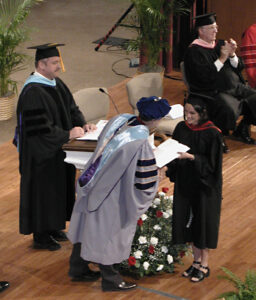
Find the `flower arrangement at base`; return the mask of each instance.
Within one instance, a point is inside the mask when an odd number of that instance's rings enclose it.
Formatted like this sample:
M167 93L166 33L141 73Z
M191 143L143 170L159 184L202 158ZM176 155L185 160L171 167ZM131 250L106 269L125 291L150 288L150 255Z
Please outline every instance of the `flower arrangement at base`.
M136 230L131 249L131 253L129 258L121 263L119 267L121 271L137 277L142 277L146 275L151 275L166 272L170 273L174 272L174 263L181 263L181 258L189 253L189 247L186 245L172 245L172 214L173 196L167 196L168 188L163 188L162 191L157 194L152 204L146 213L142 215L138 221Z

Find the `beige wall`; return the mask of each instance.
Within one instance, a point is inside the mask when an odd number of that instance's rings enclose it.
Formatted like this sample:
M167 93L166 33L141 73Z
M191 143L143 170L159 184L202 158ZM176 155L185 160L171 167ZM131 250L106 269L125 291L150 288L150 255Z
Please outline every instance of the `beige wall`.
M223 39L228 39L231 37L236 40L239 45L241 41L241 36L244 30L250 25L256 22L256 0L208 0L208 12L216 12L217 16L217 21L219 28L218 38Z

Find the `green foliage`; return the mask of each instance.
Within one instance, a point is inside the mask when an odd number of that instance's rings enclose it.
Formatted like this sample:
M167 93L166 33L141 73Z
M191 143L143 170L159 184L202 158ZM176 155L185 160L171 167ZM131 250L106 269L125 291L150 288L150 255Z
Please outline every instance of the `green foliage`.
M136 11L136 15L132 17L132 21L137 31L138 36L137 36L136 40L132 40L129 44L127 49L129 53L131 51L136 51L144 49L146 55L148 60L148 64L153 67L157 64L159 56L160 51L169 47L168 39L169 29L169 18L170 14L177 15L183 14L189 12L187 1L188 0L131 0L135 7Z
M237 291L232 291L224 293L218 296L218 299L223 298L226 300L256 300L256 271L254 270L249 270L247 271L245 276L245 280L243 281L237 276L229 270L226 268L222 267L221 269L227 274L223 276L219 276L220 279L224 279L229 281L229 282L233 284Z
M17 83L10 78L11 74L23 68L27 60L27 56L21 53L16 50L19 45L29 39L29 34L31 29L25 26L25 20L29 13L33 5L37 3L44 1L42 0L0 0L0 97L7 95L9 91L13 92L17 92Z
M188 253L188 245L172 245L172 228L171 224L172 220L172 204L173 200L172 196L168 196L163 192L159 192L153 202L151 206L146 213L142 215L138 222L129 259L121 264L120 270L136 277L142 277L146 275L152 275L165 272L172 273L174 270L174 263L180 263L182 257Z

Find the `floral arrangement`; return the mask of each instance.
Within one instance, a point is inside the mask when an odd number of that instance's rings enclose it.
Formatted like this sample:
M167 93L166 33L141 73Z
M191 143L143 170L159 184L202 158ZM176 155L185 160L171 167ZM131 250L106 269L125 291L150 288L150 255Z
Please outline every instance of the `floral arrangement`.
M189 249L187 245L172 245L172 229L171 224L172 214L173 196L167 196L168 188L163 188L162 191L157 194L152 204L146 213L141 216L138 221L136 231L132 245L130 257L120 265L120 270L135 276L140 277L166 272L171 273L174 271L174 263L181 263L181 258L189 253Z

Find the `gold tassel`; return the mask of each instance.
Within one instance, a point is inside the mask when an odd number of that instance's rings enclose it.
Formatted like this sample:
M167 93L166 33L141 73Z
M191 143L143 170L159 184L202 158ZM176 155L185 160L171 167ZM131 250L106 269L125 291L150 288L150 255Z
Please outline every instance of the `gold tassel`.
M67 71L65 69L65 68L61 54L61 53L58 47L55 48L57 49L59 54L60 60L62 71L63 72Z

